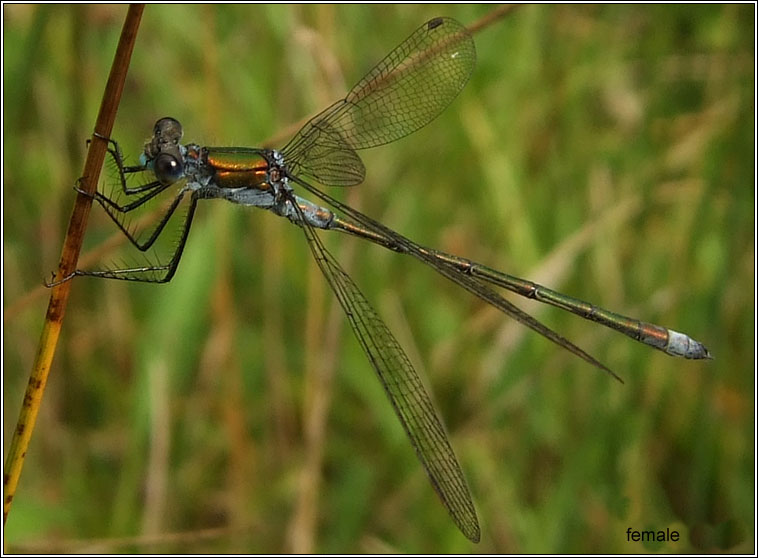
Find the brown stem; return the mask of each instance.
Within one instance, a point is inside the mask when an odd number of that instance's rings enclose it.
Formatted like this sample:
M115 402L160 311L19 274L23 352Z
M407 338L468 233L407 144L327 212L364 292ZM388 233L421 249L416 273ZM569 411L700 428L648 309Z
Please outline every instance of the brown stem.
M70 290L71 282L66 281L55 286L52 290L37 354L4 467L4 511L3 522L6 522L23 466L25 456L35 423L60 332ZM130 5L110 73L90 144L80 185L83 190L94 194L107 149L107 139L112 131L139 25L144 5ZM88 216L93 197L80 193L76 199L62 251L57 278L68 277L74 272L82 244Z

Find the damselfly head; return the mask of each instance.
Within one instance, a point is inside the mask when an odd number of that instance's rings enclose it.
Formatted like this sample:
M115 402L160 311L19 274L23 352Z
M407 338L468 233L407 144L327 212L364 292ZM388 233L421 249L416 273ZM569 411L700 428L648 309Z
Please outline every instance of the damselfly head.
M183 135L183 131L181 123L177 120L171 117L163 117L157 121L154 127L154 137L158 137L163 138L166 142L171 141L175 143L178 143Z
M164 117L155 122L153 135L146 143L139 162L145 167L152 169L158 182L165 185L171 184L182 178L184 167L180 142L183 132L181 123L172 117Z
M146 143L144 151L145 156L148 161L155 159L161 153L171 153L178 157L179 155L179 143L183 135L183 131L181 123L177 120L171 117L163 117L155 123L153 135L151 139Z

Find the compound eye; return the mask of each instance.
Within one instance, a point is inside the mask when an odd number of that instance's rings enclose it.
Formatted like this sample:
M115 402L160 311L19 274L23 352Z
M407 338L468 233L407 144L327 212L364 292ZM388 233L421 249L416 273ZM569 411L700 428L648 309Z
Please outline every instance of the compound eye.
M183 131L181 123L172 117L164 117L157 121L154 127L154 136L159 137L166 143L177 143L182 139Z
M158 155L154 162L154 173L159 182L165 185L172 184L181 178L183 173L183 164L178 158L173 155L167 153L163 153Z

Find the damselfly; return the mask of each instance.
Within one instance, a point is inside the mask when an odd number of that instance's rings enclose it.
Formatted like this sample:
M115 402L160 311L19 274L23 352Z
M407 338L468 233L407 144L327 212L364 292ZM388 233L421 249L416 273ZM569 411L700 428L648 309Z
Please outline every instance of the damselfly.
M108 151L115 166L120 193L132 202L124 203L100 191L93 196L131 242L143 252L152 247L182 203L187 204L178 240L168 261L146 266L91 271L78 270L53 285L77 275L157 283L169 282L177 270L199 199L217 198L243 205L267 209L301 227L315 260L338 299L359 342L374 369L433 486L458 527L471 541L479 541L480 530L470 491L435 407L403 349L349 276L322 243L316 229L331 230L350 234L420 260L468 291L557 344L618 379L609 368L502 297L491 285L558 307L621 332L634 339L672 355L694 359L711 358L707 348L688 336L666 328L629 318L463 258L420 245L318 189L306 177L325 186L350 186L362 183L366 170L356 151L392 142L421 128L439 115L464 87L475 65L475 44L465 27L450 18L434 18L420 27L390 53L341 99L308 121L282 150L235 147L208 147L180 143L183 133L181 123L168 117L158 120L137 166L126 166L117 142L109 139ZM138 235L126 224L126 215L166 191L175 193L166 210L147 234ZM321 201L312 202L294 193L297 186Z

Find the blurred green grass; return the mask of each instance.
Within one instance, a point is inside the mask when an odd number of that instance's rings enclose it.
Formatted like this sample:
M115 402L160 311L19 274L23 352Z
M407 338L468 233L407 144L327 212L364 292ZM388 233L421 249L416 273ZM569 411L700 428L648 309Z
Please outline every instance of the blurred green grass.
M716 357L711 363L676 360L576 317L526 301L516 302L617 371L627 383L620 386L579 360L503 317L410 260L351 239L327 238L431 386L471 485L484 535L476 547L459 534L434 494L373 374L307 253L301 232L268 214L218 203L203 204L177 277L166 287L77 278L43 407L5 533L5 551L62 552L499 552L644 553L754 552L754 150L754 6L525 6L475 36L479 60L472 81L448 110L429 127L398 143L362 154L369 174L365 184L344 194L351 204L419 242L463 255L621 312L687 332L705 343ZM169 114L183 122L187 140L210 145L261 145L330 103L423 21L448 14L470 25L492 6L149 6L146 10L113 136L135 157L157 118ZM4 6L3 385L4 454L18 413L44 315L46 293L33 294L56 264L85 151L126 9L122 6ZM625 540L627 529L678 529L681 542L647 546ZM88 246L98 248L115 231L93 210ZM325 427L313 422L322 409Z

